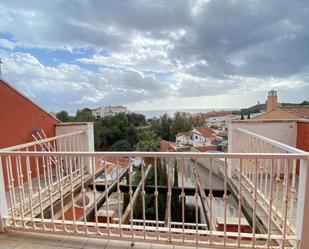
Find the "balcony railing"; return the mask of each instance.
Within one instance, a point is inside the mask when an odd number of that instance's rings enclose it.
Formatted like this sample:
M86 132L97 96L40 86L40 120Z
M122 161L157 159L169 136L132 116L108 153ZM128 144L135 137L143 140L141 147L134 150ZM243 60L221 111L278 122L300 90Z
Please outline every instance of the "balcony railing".
M0 171L0 224L2 229L32 231L90 236L122 240L189 245L195 244L201 247L286 248L298 248L303 236L303 219L305 215L305 192L304 188L307 184L307 178L298 176L297 167L301 167L299 175L307 175L308 153L276 151L277 147L264 141L261 148L257 136L239 131L237 148L238 152L228 153L160 152L93 152L81 151L82 132L58 137L0 151L0 168L5 169ZM132 164L140 157L140 166ZM269 148L275 148L268 154ZM113 173L117 177L109 177Z
M238 173L239 178L239 168L242 166L242 175L243 181L247 184L244 184L248 191L258 194L253 198L259 198L259 202L265 210L267 212L273 212L278 225L279 229L286 229L295 234L296 230L296 216L298 197L298 189L304 187L298 184L301 164L300 160L283 160L278 158L274 158L271 160L260 160L252 159L247 161L242 165L238 165L235 169ZM267 152L276 153L285 153L289 154L294 153L306 155L306 152L254 133L243 129L237 128L235 134L235 142L233 152L249 153L252 152L263 153ZM286 204L287 200L289 200L289 205Z

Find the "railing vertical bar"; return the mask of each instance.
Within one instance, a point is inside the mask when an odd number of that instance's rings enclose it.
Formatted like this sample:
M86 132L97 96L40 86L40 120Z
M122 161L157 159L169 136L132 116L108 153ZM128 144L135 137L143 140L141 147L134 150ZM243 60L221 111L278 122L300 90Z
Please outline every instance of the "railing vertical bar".
M285 176L286 174L285 181L284 196L283 205L284 209L283 216L284 214L283 221L283 232L282 237L283 237L282 241L281 248L285 248L285 243L287 228L287 217L288 211L289 193L289 177L290 173L291 161L292 160L288 159L286 164L285 165Z
M52 180L51 173L52 171L50 157L48 157L47 173L48 175L48 185L49 195L50 205L51 217L53 229L54 232L55 230L55 224L54 220L55 222L54 213L53 200L52 193L53 189L52 184L53 183Z
M270 184L269 189L270 187L269 197L269 201L268 218L268 226L267 231L268 235L267 244L267 249L268 247L269 249L271 240L270 241L271 231L272 213L273 194L273 180L274 168L275 162L274 164L274 159L271 159L270 177Z
M157 162L157 158L154 158L155 162L154 160L154 165L155 169L154 167L155 181L155 190L154 194L155 198L155 210L156 226L156 240L159 240L158 227L158 187L157 189L158 185L158 180L157 169L158 171L157 166L158 168Z
M226 246L227 238L227 206L228 197L227 192L227 167L228 167L227 163L227 159L225 157L224 166L224 196L223 194L224 202L224 246Z
M11 156L8 156L7 159L8 171L10 175L10 182L12 183L10 183L12 194L12 203L13 203L12 207L11 207L14 213L15 213L16 209L16 203L15 186L15 181L12 169ZM22 222L23 227L24 227L24 223Z
M130 204L129 202L130 208L130 223L131 227L130 225L131 239L132 241L130 242L134 243L134 238L133 221L133 198L132 181L132 175L133 167L130 167L129 172L129 192Z
M210 245L214 244L213 243L213 229L214 229L212 225L213 223L213 193L212 189L213 183L212 181L213 177L213 168L212 164L213 164L212 158L209 158L209 180L208 178L209 184L209 205L210 215L209 213L210 220L210 224L211 224L209 229L210 235Z
M168 178L168 199L170 207L170 209L168 211L168 238L170 243L172 242L172 238L171 219L171 215L172 207L171 209L172 202L171 204L172 196L172 191L173 171L173 167L171 167L171 160L169 160L168 163L168 173L169 171Z
M44 232L46 230L45 223L43 223L44 217L43 205L42 198L41 187L42 189L41 184L41 174L40 172L39 159L37 155L35 158L35 163L37 172L38 184L39 199L40 205L40 210L41 218L42 228ZM34 146L36 152L36 146Z
M243 160L244 159L240 158L239 167L239 188L238 205L238 233L237 242L239 248L240 246L241 228L241 214L242 196L242 168Z
M293 160L292 163L292 180L291 185L290 198L291 202L289 215L288 218L290 223L293 223L293 211L295 211L294 208L294 201L295 195L297 191L296 186L296 168L297 160Z
M9 197L11 213L12 218L14 226L16 227L15 214L15 208L13 204L13 200L12 187L12 183L10 173L8 161L8 156L5 157L5 162L7 170L7 175L6 175L7 177L9 193Z
M93 190L94 202L94 206L95 218L94 216L95 222L95 226L97 234L100 234L100 231L98 226L98 222L97 199L96 179L96 158L94 157L92 157L92 163L91 161L92 167L92 172ZM100 163L100 167L102 167L102 160ZM105 173L106 175L106 172Z
M23 221L24 219L24 207L25 199L23 198L22 191L22 187L21 183L22 179L21 178L20 167L19 162L21 161L17 158L21 156L16 156L16 166L17 180L17 184L19 195L20 211L21 212L20 214ZM24 222L22 222L23 226L24 229Z
M120 204L121 200L121 197L120 182L119 176L121 171L119 163L119 158L118 156L116 160L117 166L117 172L116 170L117 174L117 186L118 202L118 215L119 231L119 237L122 237L122 229L121 222L122 218L121 203Z
M105 201L106 209L107 225L107 233L109 238L110 236L110 222L109 218L110 220L109 213L109 194L108 196L109 190L109 185L107 183L107 160L105 156L104 158L104 164L105 180L105 189L106 197Z
M185 181L184 183L185 169L185 161L183 157L181 158L182 164L182 169L181 186L181 195L182 211L182 240L184 243L185 239L185 196L184 187Z
M283 161L285 162L284 165L285 165L284 168L285 172L284 170L284 178L283 183L282 200L281 215L282 216L283 216L285 212L285 207L284 202L285 204L285 198L286 198L284 189L288 187L289 186L286 186L288 182L287 179L288 177L289 179L289 174L288 176L286 172L289 165L288 166L289 161L287 160ZM284 220L283 221L284 223Z
M33 193L32 176L32 172L30 166L30 159L28 155L26 158L26 168L28 181L29 197L30 209L30 213L32 226L34 229L34 225L33 218L34 220L33 205ZM26 149L27 153L28 151L28 146Z
M195 159L194 161L194 165L196 173L195 186L195 193L194 197L195 199L195 226L196 234L195 241L196 245L198 245L199 239L198 227L199 221L199 217L198 213L199 209L199 201L198 186L197 182L199 178L199 172L198 165ZM200 191L202 191L201 188ZM212 222L211 220L210 223ZM210 237L211 239L211 236Z
M44 182L45 185L44 186L46 189L48 186L47 181L46 166L45 156L43 156L41 157L43 170Z
M59 157L54 157L55 167L55 172L56 180L55 182L56 184L59 183L59 178L61 178L60 174L59 173L59 166L60 160L59 162ZM56 139L55 141L54 139L53 144L54 151L56 151Z
M77 158L79 162L78 168L79 167L81 171L81 180L82 194L83 206L84 224L84 228L87 235L89 233L88 229L87 224L86 201L86 191L85 187L84 170L84 157L79 157ZM87 158L88 160L88 157Z
M22 199L25 200L26 198L25 193L24 174L22 164L21 158L22 157L18 156L18 164L20 175L21 186L22 194ZM24 203L21 204L24 205Z
M143 236L145 240L146 238L146 219L145 208L146 210L145 203L145 162L145 158L143 158L142 161L141 167L142 177L141 182L142 180L142 193L141 191L142 199L142 204L143 220Z
M61 172L61 168L63 167L61 158L60 156L56 159L58 163L59 161L59 165L57 162L56 166L56 170L58 173L58 185L60 197L61 212L61 216L62 222L63 231L66 231L65 220L64 213L64 209L63 192L62 187L63 177Z
M72 162L72 158L71 156L68 158L69 162L69 166L70 182L71 198L72 206L73 222L73 228L75 232L77 232L76 219L75 201L74 195L73 178L73 169Z
M253 218L252 229L253 237L252 244L253 248L255 248L256 236L256 216L257 198L257 194L258 188L257 190L258 176L258 170L257 172L259 162L257 158L255 159L254 172L254 187L252 199L253 201L253 215L252 220Z
M269 160L266 159L265 162L265 169L264 167L265 171L265 180L264 189L265 203L267 200L267 193L268 195L267 190L268 185L269 169Z
M280 174L280 165L282 161L283 160L279 159L277 161L277 165L276 182L275 199L275 210L277 211L276 214L276 218L277 216L277 215L279 208L278 206L279 202L279 185L281 181Z
M8 176L4 174L4 169L2 161L2 156L0 156L0 233L5 233L7 224L6 226L7 221L3 220L8 216L9 216L8 209L8 197L6 194L6 187L8 186L5 186L5 177L9 177Z

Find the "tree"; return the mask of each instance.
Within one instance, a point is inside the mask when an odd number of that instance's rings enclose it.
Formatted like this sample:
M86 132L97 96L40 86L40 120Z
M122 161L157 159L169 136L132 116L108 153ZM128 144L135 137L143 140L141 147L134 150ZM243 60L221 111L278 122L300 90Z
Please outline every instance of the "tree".
M160 137L165 140L167 140L171 141L175 140L175 137L172 131L173 121L172 117L171 119L167 114L165 114L158 119L153 121L151 125L151 129Z
M137 129L131 122L130 124L127 117L124 113L120 113L115 116L106 117L101 120L97 121L95 125L95 136L100 136L94 140L96 140L96 150L109 150L111 146L115 144L118 140L126 140L127 144L129 144L128 150L134 150L137 142L138 142L138 138ZM125 142L122 142L121 145L114 146L113 149L118 148L123 148Z
M129 142L127 140L123 139L124 140L119 140L114 143L110 148L111 151L129 151L131 150L131 146Z
M77 110L76 116L75 120L77 121L75 122L93 122L97 119L92 115L92 111L88 108L85 108L81 110Z
M244 113L241 113L241 119L239 120L244 120Z
M159 151L160 147L160 140L159 138L154 131L147 131L141 136L138 143L137 144L137 150L142 151Z
M63 111L58 112L56 115L57 119L58 119L63 122L68 122L69 120L69 115L67 111L61 110Z
M174 117L172 124L172 132L171 132L173 137L172 141L173 141L175 140L175 136L180 132L185 132L190 131L193 127L193 119L191 118L186 117L182 114L179 112L177 112Z
M145 126L146 124L146 119L144 115L136 113L127 113L126 115L128 119L128 121L134 125L135 126Z
M249 113L247 117L247 119L250 119L251 118L250 113Z
M309 105L309 101L304 101L299 104L301 105Z

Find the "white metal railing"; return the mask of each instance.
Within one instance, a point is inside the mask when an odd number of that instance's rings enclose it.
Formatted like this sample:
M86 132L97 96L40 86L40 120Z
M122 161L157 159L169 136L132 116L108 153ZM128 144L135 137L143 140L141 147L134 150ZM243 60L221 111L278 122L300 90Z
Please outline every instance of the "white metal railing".
M304 204L292 198L291 193L292 165L299 160L303 174L308 164L308 154L292 153L226 153L162 152L86 152L74 151L60 152L24 151L0 150L0 168L5 169L4 175L0 171L0 214L3 221L2 226L9 229L76 234L134 241L153 241L159 243L165 243L214 247L297 248L300 239L290 225L298 226L297 222L302 222L299 217L293 223L289 214L291 205L295 206L298 217L303 215ZM95 181L101 174L109 174L107 161L113 161L118 173L114 181ZM219 183L221 191L213 188L215 167L221 167L222 179ZM273 192L278 187L283 194L283 203L275 208ZM257 197L262 195L269 207L266 217L261 217L258 208L264 200ZM230 178L228 174L228 164L231 160L236 166L238 177ZM143 163L137 169L130 166L130 158L142 157ZM140 201L134 201L134 187L141 181ZM275 184L279 171L284 173L282 185ZM230 192L229 186L236 182L236 199ZM192 197L186 194L186 188L194 186L194 193ZM127 222L121 217L127 207L129 211L129 218ZM260 164L269 165L267 174L260 171ZM266 219L265 231L256 220ZM244 205L247 197L253 202L251 207ZM215 198L220 198L222 207L215 206ZM305 178L301 181L295 181L295 187L304 184ZM201 174L203 167L207 168L208 175ZM230 207L234 201L234 213L229 212ZM217 217L217 211L220 207L222 211L221 217ZM250 218L245 215L247 209L251 210ZM304 198L305 192L298 192L299 197ZM162 189L166 191L166 198L162 197ZM4 179L7 179L7 186L4 188ZM64 147L66 142L56 146ZM189 209L193 215L188 217ZM218 218L224 222L219 225ZM249 221L244 223L244 216ZM193 185L188 183L191 178ZM128 191L121 189L126 186ZM251 192L247 193L249 185ZM173 193L178 189L178 195ZM53 162L47 158L54 158ZM78 143L74 146L78 149ZM219 158L223 159L220 164ZM112 200L113 191L115 196ZM273 163L278 161L283 163Z
M37 213L40 205L49 206L48 201L52 201L59 194L59 190L67 188L73 179L73 184L80 174L81 168L76 166L72 167L72 173L67 172L69 162L62 157L56 158L48 154L44 156L34 158L17 156L13 158L11 157L2 158L0 161L1 171L0 177L1 183L5 186L1 194L6 196L6 200L2 209L15 207L15 209L19 208L21 217L29 216L34 217ZM81 130L53 137L46 138L44 133L44 138L31 142L1 149L0 151L28 152L33 151L53 152L58 151L82 151L83 147L85 131ZM15 212L11 212L11 216L15 217ZM58 164L58 170L53 166ZM77 161L76 157L71 159Z
M42 150L42 146L46 147L45 151L51 148L55 151L75 151L75 149L82 147L82 135L85 134L85 130L80 130L82 131L78 131L67 133L65 134L39 140L23 144L13 146L1 149L0 150L1 151L38 151Z
M302 160L286 160L279 158L274 158L270 160L252 158L251 160L247 160L243 164L233 167L234 176L241 178L244 183L243 186L249 191L254 193L253 198L258 200L258 202L265 212L272 213L276 222L278 230L294 234L299 233L300 229L297 225L297 209L301 193L299 193L299 189L301 190L305 187L305 183L300 181L299 174L305 174L304 167L301 170L302 165L306 165ZM276 154L280 153L306 155L307 153L301 150L249 131L237 127L233 136L233 152L247 153L254 152L261 153L270 152ZM242 169L240 175L240 166Z

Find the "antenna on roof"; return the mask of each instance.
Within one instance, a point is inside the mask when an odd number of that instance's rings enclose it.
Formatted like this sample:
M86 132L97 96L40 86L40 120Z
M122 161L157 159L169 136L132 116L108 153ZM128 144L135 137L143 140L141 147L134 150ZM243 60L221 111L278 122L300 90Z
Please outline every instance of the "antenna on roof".
M0 79L4 78L2 77L1 66L3 63L1 59L0 57Z

